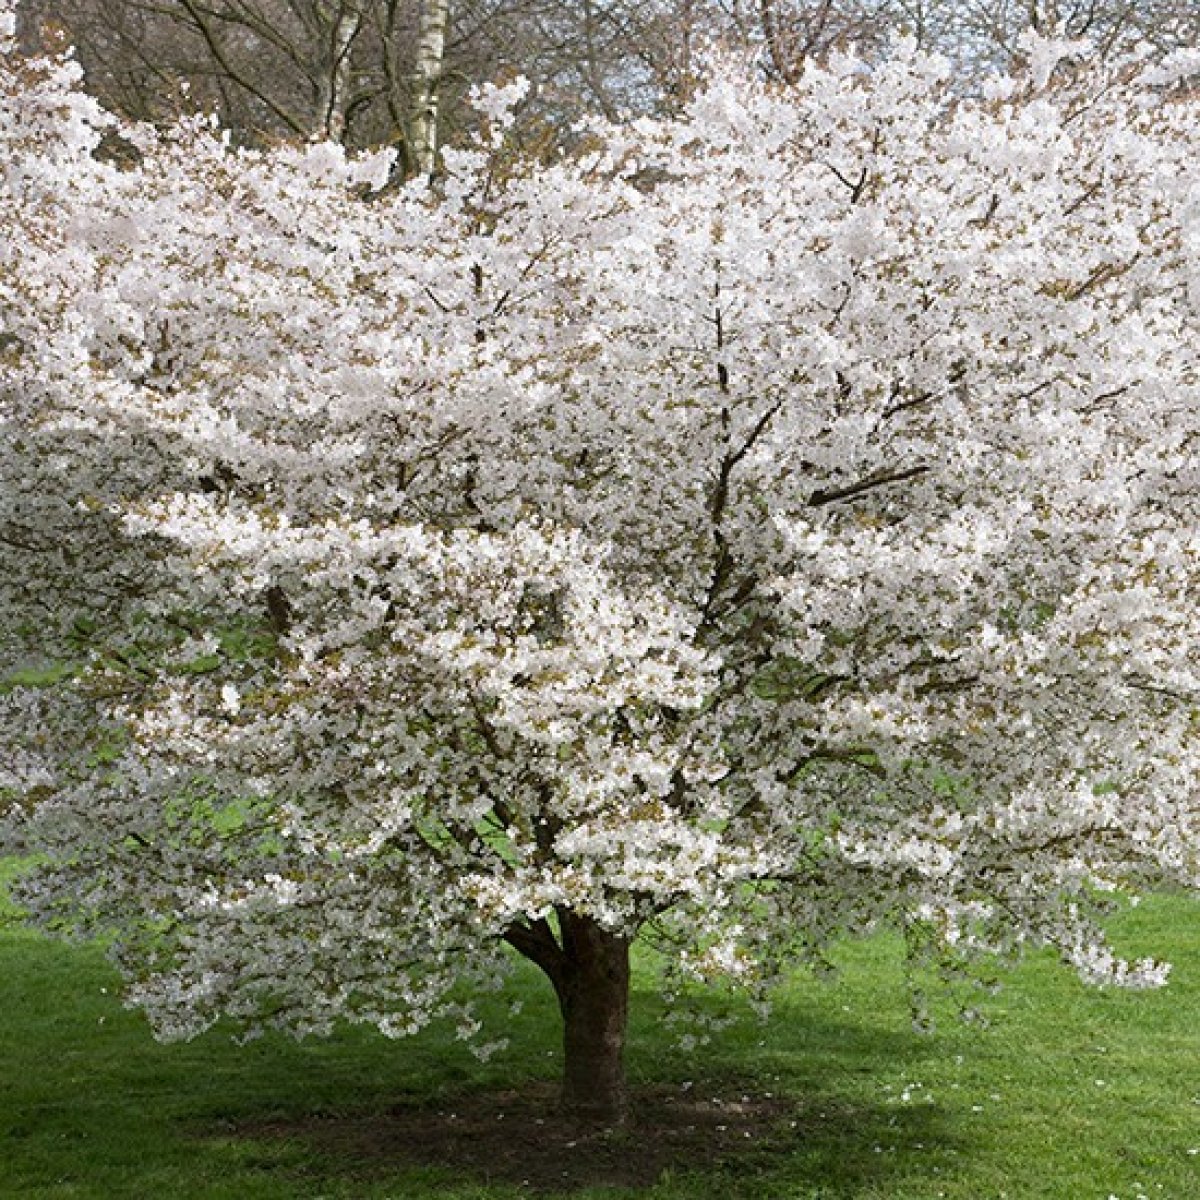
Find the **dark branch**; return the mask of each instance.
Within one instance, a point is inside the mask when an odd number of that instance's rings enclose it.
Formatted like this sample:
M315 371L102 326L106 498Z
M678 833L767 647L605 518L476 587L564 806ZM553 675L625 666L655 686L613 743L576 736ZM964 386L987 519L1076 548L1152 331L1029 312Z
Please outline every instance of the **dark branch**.
M838 488L816 490L809 497L808 502L810 506L821 506L853 498L880 487L914 478L926 473L930 468L926 465L919 465L902 471L876 474L858 482Z
M553 930L544 918L529 922L518 922L509 927L502 936L504 941L524 957L542 969L558 990L566 969L566 955L555 937Z

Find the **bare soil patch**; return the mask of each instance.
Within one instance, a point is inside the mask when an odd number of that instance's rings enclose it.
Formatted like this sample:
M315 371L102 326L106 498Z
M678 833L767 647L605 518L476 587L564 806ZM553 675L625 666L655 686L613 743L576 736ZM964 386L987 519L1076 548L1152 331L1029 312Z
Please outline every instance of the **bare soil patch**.
M748 1161L797 1138L799 1123L793 1101L767 1094L714 1094L699 1086L641 1088L632 1093L629 1123L617 1131L582 1127L557 1110L557 1087L540 1083L517 1090L465 1093L433 1104L397 1106L383 1112L315 1117L238 1125L243 1136L300 1140L320 1153L351 1164L353 1173L370 1176L401 1164L442 1167L482 1181L516 1184L537 1192L565 1192L588 1186L648 1187L668 1171L699 1171Z

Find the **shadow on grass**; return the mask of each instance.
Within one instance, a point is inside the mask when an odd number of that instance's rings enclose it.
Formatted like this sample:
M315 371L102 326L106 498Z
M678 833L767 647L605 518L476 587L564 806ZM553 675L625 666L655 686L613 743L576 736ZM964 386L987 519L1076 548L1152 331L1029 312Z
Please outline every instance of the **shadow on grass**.
M935 1105L903 1106L855 1103L836 1094L797 1096L763 1091L761 1081L724 1078L681 1085L646 1085L633 1090L630 1125L618 1132L583 1129L556 1111L556 1086L537 1082L514 1089L467 1091L426 1103L412 1102L376 1112L240 1122L234 1136L298 1144L320 1161L322 1173L368 1184L406 1169L437 1168L452 1183L507 1184L528 1193L567 1195L596 1187L638 1192L660 1183L694 1199L783 1195L780 1189L817 1188L820 1195L851 1197L884 1189L897 1151L925 1145L945 1154L950 1139Z

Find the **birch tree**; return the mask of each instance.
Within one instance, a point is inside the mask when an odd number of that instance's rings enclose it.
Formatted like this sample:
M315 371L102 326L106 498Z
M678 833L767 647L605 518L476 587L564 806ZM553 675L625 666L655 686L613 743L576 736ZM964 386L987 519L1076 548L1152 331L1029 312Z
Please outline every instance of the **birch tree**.
M422 0L422 10L416 51L414 101L409 142L412 148L413 169L417 174L428 175L434 170L438 126L439 98L450 7L449 0Z

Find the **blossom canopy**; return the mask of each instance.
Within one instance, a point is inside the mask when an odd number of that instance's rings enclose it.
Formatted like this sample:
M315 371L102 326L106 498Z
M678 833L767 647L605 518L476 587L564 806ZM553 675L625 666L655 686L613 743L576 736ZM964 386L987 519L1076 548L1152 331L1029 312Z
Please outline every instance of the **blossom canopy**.
M1200 281L1200 128L1195 100L1174 81L1194 63L1127 60L1101 67L1055 43L1031 41L1031 72L958 98L942 61L905 46L877 66L836 55L784 89L721 66L678 118L589 126L577 151L548 164L505 154L503 88L484 94L494 144L445 153L436 179L391 189L384 156L350 157L329 144L239 151L200 118L161 131L118 123L83 95L72 63L5 56L0 71L0 474L0 648L14 672L5 705L11 843L38 851L19 898L47 927L110 931L131 994L164 1036L190 1036L228 1015L251 1030L325 1031L343 1017L401 1035L448 1011L475 1030L460 984L496 986L518 949L550 975L566 1016L569 1090L619 1093L619 1059L630 940L643 935L681 976L765 985L791 962L821 963L831 939L890 923L952 958L1051 944L1088 980L1156 984L1165 968L1116 958L1095 919L1112 891L1198 880Z

